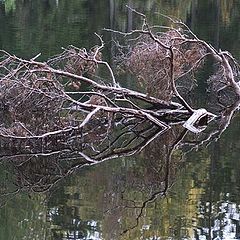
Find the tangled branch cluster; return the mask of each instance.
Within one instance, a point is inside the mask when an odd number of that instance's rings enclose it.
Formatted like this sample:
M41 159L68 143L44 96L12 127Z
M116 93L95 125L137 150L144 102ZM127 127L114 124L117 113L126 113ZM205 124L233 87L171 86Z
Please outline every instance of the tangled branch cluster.
M174 29L161 33L157 33L153 36L157 39L152 39L151 36L144 35L137 39L137 42L133 44L130 50L123 59L122 64L124 68L138 78L139 82L146 87L148 94L170 101L173 96L173 91L171 83L171 71L173 71L175 80L180 78L185 75L188 71L196 69L201 65L207 53L207 50L205 46L199 44L198 42L190 43L186 41L186 37L181 29ZM169 50L164 46L171 46L173 51L174 59L173 70L171 69L172 61ZM190 84L194 84L194 81L189 82ZM161 45L157 42L164 43Z
M115 33L123 35L128 42L130 37L137 35L136 40L131 43L130 51L121 55L125 68L136 76L143 85L147 86L147 91L143 93L122 87L117 82L113 71L109 64L102 59L102 51L104 43L101 37L97 35L100 41L100 45L88 50L70 46L61 53L45 62L40 62L36 60L38 56L29 60L22 59L1 50L0 75L0 146L3 151L30 154L49 153L53 151L64 150L74 151L92 163L119 156L132 154L141 150L157 137L165 132L174 125L178 124L195 133L201 133L215 116L211 113L204 109L194 109L184 98L180 93L176 83L186 79L193 81L193 75L204 62L205 58L211 56L219 67L218 75L222 75L221 80L211 76L217 93L231 87L233 94L239 98L240 92L238 81L239 68L234 58L227 52L218 51L204 41L197 38L186 25L179 21L170 19L176 26L163 31L154 31L155 27L149 26L145 16L131 9L135 13L143 19L142 29L126 33L110 30ZM225 127L229 124L232 114L229 114L229 118L222 118ZM105 72L102 76L101 68Z

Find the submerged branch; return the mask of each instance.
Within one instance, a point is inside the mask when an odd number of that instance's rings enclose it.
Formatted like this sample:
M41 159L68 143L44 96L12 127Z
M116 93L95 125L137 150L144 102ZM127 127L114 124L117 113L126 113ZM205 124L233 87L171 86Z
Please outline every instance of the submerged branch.
M221 81L214 76L208 81L216 87L216 92L223 91L230 86L233 90L233 95L240 96L239 84L236 80L239 73L239 67L235 59L228 52L219 52L209 44L199 38L181 21L169 18L174 23L175 27L159 26L162 31L155 31L156 26L150 26L145 15L128 6L130 11L141 17L143 24L141 28L125 33L114 30L106 30L123 36L127 44L126 51L119 50L120 55L116 57L117 63L127 72L135 76L137 82L142 88L138 91L120 86L117 75L108 62L104 61L101 52L105 45L101 36L96 34L101 44L88 50L70 46L61 53L45 62L37 61L38 55L29 60L23 59L2 50L0 58L0 114L0 149L6 151L7 155L14 150L14 154L46 154L60 150L75 151L90 162L99 161L133 153L140 151L159 136L168 131L174 126L180 125L192 132L198 134L204 131L210 122L217 117L206 109L197 109L188 101L188 97L183 94L180 87L182 81L187 81L184 87L191 90L194 82L194 75L204 64L205 59L212 55L218 65L218 74L222 73ZM137 36L136 40L129 39L132 35ZM104 74L100 67L104 67Z

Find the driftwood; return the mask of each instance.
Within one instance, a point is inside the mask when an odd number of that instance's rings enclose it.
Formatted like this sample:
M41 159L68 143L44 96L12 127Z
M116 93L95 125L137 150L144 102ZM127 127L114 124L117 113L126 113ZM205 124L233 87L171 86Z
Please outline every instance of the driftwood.
M142 28L126 33L108 29L116 36L122 36L126 45L117 43L118 53L116 57L118 68L132 74L136 77L141 90L137 91L120 86L117 75L108 63L104 60L101 52L104 47L104 43L101 36L97 35L100 45L88 50L70 46L61 53L45 62L36 61L40 54L29 60L23 59L2 50L0 65L0 156L44 155L62 151L81 157L90 164L95 164L101 161L121 156L131 155L143 150L149 143L176 125L183 127L192 132L198 134L206 131L210 121L221 121L225 129L229 124L234 112L238 107L240 93L238 81L239 65L230 53L216 50L213 46L200 39L181 21L169 18L173 27L159 26L149 26L146 16L130 8L143 22ZM186 99L183 88L191 91L195 86L194 76L198 69L204 66L205 62L210 57L216 66L216 72L208 80L210 90L219 104L219 110L212 112L206 109L195 109ZM228 92L228 96L233 96L235 100L231 102L232 109L229 105L230 97L226 100L224 104L219 101L224 92Z

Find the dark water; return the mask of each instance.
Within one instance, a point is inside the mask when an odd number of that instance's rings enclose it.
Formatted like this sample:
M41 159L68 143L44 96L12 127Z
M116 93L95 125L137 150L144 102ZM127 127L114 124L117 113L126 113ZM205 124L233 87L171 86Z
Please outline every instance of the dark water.
M240 141L239 115L236 111L229 127L221 135L217 141L207 141L206 145L192 142L192 146L198 144L199 147L191 151L187 148L177 148L169 160L166 155L167 150L181 130L176 128L153 142L137 155L110 160L97 165L76 170L73 166L63 173L64 167L57 172L58 160L49 158L29 160L20 163L2 160L1 169L1 188L5 194L1 196L0 223L0 239L56 239L144 239L148 240L167 239L240 239L240 163L239 159ZM236 0L194 0L130 1L111 0L107 1L79 0L6 0L0 2L0 48L20 56L30 58L41 52L42 61L57 53L68 44L88 48L98 43L93 33L101 33L101 28L108 27L125 31L133 29L140 24L125 7L126 4L146 13L153 24L164 24L164 20L158 12L180 18L189 25L196 34L216 47L229 51L240 61L240 29L239 25L240 15L240 3ZM199 104L210 105L203 95L207 73L201 73L195 102ZM44 192L35 185L42 168L47 169L44 173L50 190ZM105 52L106 58L111 61L111 33L102 33L107 44ZM131 82L125 83L131 88Z

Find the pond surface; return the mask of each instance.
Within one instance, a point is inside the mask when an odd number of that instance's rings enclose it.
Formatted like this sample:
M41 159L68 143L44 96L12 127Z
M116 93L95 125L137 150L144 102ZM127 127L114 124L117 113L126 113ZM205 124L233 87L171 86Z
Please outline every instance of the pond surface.
M208 139L204 145L201 141L188 141L188 147L176 148L170 159L167 154L181 131L177 128L156 139L138 154L105 161L97 165L78 169L67 164L59 169L58 160L50 157L29 159L25 161L1 158L0 185L2 189L0 215L0 239L12 240L27 239L49 239L53 240L68 239L142 239L146 240L169 239L240 239L240 131L239 125L240 115L235 111L230 126L215 139ZM41 52L41 59L45 60L61 51L61 47L65 47L71 44L80 47L90 48L99 42L93 32L102 33L107 44L105 52L106 58L112 62L111 33L101 32L104 27L126 31L136 28L139 24L131 13L125 6L126 4L146 13L151 24L165 24L161 13L181 18L199 37L209 42L216 47L229 51L240 61L240 29L239 25L240 15L240 3L236 0L195 0L169 1L159 0L145 1L131 0L127 1L113 0L6 0L0 2L0 48L22 57L30 58ZM208 73L201 71L194 104L210 108L211 104L205 90ZM132 81L121 82L131 89L131 82ZM41 184L48 187L40 189ZM44 178L39 178L44 171Z

